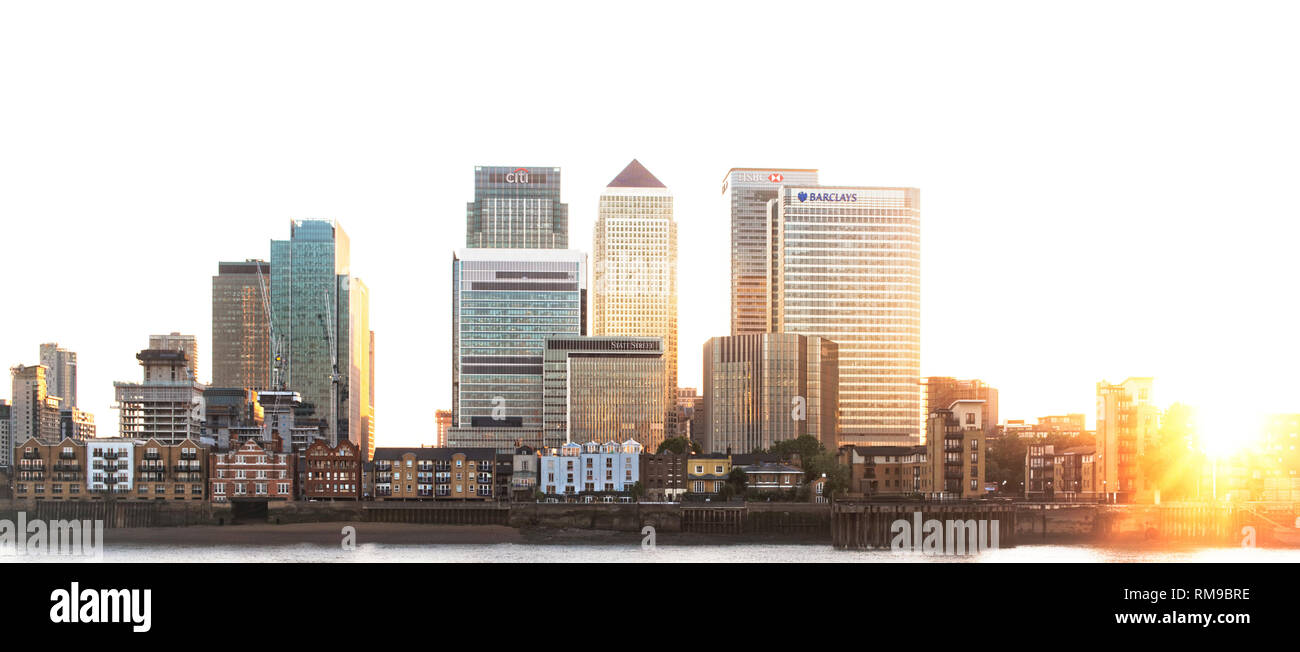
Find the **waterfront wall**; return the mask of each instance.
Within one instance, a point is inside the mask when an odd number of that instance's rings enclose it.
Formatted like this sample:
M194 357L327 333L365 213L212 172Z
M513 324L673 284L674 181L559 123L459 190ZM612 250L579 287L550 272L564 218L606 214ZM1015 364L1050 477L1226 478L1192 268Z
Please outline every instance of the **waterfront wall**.
M1239 544L1244 526L1256 526L1262 543L1269 542L1276 522L1292 522L1296 507L1197 504L1123 505L1012 503L837 503L834 511L826 504L744 502L699 504L623 503L568 504L562 503L287 501L233 503L111 500L47 501L0 499L0 519L16 521L18 511L43 520L104 520L106 527L171 527L254 523L377 522L464 525L505 525L519 529L592 530L636 533L649 524L660 533L751 536L831 542L835 531L848 541L857 536L874 544L878 530L885 531L894 518L907 517L914 511L942 516L955 510L972 518L997 518L1005 522L1002 545L1042 543L1180 540L1225 544Z

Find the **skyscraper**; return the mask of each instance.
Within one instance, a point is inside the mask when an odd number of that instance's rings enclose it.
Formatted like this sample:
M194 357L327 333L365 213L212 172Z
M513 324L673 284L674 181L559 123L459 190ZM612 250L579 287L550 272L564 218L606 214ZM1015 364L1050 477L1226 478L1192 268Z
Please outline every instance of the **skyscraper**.
M475 199L467 204L466 243L467 248L500 248L565 249L568 245L568 206L560 201L561 177L560 169L553 167L494 167L480 166L475 168Z
M73 408L77 406L77 354L62 348L56 343L45 343L40 346L40 365L47 367L47 389L51 395L59 397L63 408Z
M258 260L248 260L243 262L221 262L218 266L218 274L212 278L212 386L217 387L257 389L268 389L272 387L270 378L271 358L268 313L270 306L271 269L269 262Z
M774 443L809 435L819 440L829 450L837 449L838 360L837 345L826 337L765 333L712 338L704 344L703 416L697 430L702 431L701 444L705 452L741 454L772 447Z
M918 443L921 432L920 355L920 202L918 189L833 186L786 186L768 206L774 236L771 269L770 308L775 332L825 336L839 346L839 388L840 444L910 445Z
M11 367L12 387L12 404L10 408L10 445L16 447L32 437L48 444L57 443L59 439L61 399L48 392L47 368L42 365L20 366Z
M363 424L356 421L350 400L355 367L359 370L365 366L358 358L370 355L366 347L358 347L351 330L368 312L368 298L363 295L352 301L349 238L339 224L332 220L295 219L290 222L290 239L271 241L272 385L299 393L330 426L329 442L332 447L343 437L360 447L364 443Z
M1100 468L1097 479L1100 490L1109 502L1146 502L1152 499L1152 488L1148 486L1140 461L1148 442L1157 435L1159 412L1153 401L1153 379L1149 377L1129 378L1116 386L1104 381L1097 383L1096 452L1096 462Z
M515 439L538 447L543 426L543 360L547 335L585 335L587 286L586 255L579 251L552 249L496 249L464 249L454 253L452 271L452 404L453 422L448 434L448 445L513 449Z
M783 185L818 185L818 172L814 169L754 168L732 168L721 186L724 204L729 212L731 245L730 310L731 335L773 332L772 318L769 312L769 281L768 274L772 252L773 234L767 213L767 203L775 198Z
M186 354L188 372L192 380L198 381L198 349L197 338L193 335L183 334L176 332L168 334L153 335L149 336L149 349L160 350L180 351Z
M348 417L358 438L355 442L367 462L372 458L374 446L373 375L373 333L370 329L368 312L369 300L368 288L361 279L352 276L350 284L349 301L351 306L349 330L352 338L350 362L348 370Z
M666 437L675 437L677 376L677 232L673 212L673 197L666 186L634 158L608 185L599 200L599 211L593 239L593 334L597 336L631 336L658 337L663 341L665 367L664 400Z

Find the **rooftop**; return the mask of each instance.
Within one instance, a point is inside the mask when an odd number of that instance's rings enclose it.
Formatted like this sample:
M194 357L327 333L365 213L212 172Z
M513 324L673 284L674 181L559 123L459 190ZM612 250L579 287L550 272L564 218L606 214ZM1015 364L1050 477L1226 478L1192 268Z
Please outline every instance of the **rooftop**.
M651 173L637 160L633 159L607 186L613 188L617 187L632 188L663 188L667 187Z

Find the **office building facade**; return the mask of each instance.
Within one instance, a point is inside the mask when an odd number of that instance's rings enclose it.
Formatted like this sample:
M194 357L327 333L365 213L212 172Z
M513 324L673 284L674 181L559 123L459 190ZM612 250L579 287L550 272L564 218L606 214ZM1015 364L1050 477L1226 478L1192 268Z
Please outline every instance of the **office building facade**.
M568 249L568 206L560 201L561 173L558 167L500 167L480 166L475 168L474 201L467 204L466 248L557 249Z
M550 448L571 442L593 442L597 443L637 441L648 450L655 450L663 440L665 412L662 404L665 357L662 340L652 337L593 336L589 337L554 336L547 338L544 362L544 440Z
M587 274L585 253L569 250L545 249L462 249L452 257L452 423L447 436L449 446L491 447L508 452L520 444L539 446L543 423L543 363L548 335L582 336L586 333Z
M48 394L61 398L61 408L77 408L77 354L61 347L56 343L46 343L39 346L40 365L47 367L47 388Z
M823 336L839 344L839 389L840 442L863 445L917 445L921 434L920 345L920 202L918 189L835 186L785 186L768 207L774 236L769 309L774 317L773 332Z
M701 444L705 452L743 454L758 449L767 449L777 442L810 435L818 439L829 451L837 448L837 413L839 377L838 345L826 337L789 334L765 333L712 338L704 344L703 433Z
M732 168L727 174L722 186L723 204L729 213L731 253L730 280L730 335L773 332L773 325L769 307L770 284L769 273L772 253L773 235L767 212L767 203L776 198L782 185L818 185L818 171L813 169L750 168Z
M593 237L593 335L656 337L662 339L665 365L663 400L666 436L675 436L678 338L677 328L677 227L674 218L673 197L667 187L634 159L605 189L599 200L599 210Z
M242 262L219 262L218 274L212 277L212 382L213 386L253 389L271 389L271 354L269 322L271 269L269 262L260 260L249 260Z

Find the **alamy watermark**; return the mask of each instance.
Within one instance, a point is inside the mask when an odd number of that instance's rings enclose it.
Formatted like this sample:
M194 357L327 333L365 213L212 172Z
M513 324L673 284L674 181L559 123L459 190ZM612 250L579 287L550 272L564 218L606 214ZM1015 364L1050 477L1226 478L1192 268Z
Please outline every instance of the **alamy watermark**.
M18 512L16 522L8 519L0 519L0 557L35 556L84 557L98 560L103 558L104 520L62 520L28 519L26 512Z
M942 521L935 519L923 520L922 512L914 512L911 520L897 519L891 525L890 531L892 536L890 547L894 552L918 552L928 556L947 555L968 555L999 548L999 521L986 519L949 519Z

